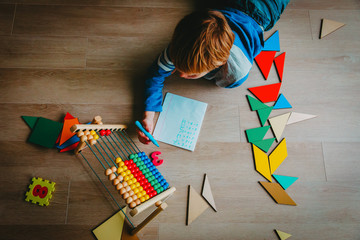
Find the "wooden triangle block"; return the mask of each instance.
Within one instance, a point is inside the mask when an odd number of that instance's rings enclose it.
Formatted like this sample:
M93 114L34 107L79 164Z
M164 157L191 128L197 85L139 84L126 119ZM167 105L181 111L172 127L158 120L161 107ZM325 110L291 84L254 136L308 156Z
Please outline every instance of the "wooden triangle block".
M268 107L266 108L265 108L257 110L258 115L261 125L261 126L265 126L264 125L266 122L273 108L274 107Z
M274 200L276 203L281 204L288 205L292 205L296 206L296 204L291 198L285 191L278 183L273 183L260 181L261 186L265 189Z
M263 176L269 181L272 182L270 171L270 169L268 157L266 153L261 150L256 146L253 143L252 145L254 158L256 171L260 173Z
M269 75L269 73L271 69L272 63L274 59L276 52L274 51L263 51L255 57L255 61L257 64L264 78L267 79Z
M122 236L123 228L125 217L121 210L115 214L93 230L92 231L95 236L98 240L120 240L121 236ZM125 213L126 209L126 208L122 209Z
M276 180L284 189L285 190L295 182L298 178L299 177L292 177L288 176L278 175L273 174L273 176Z
M78 124L79 124L79 122L77 118L73 119L64 119L63 129L62 130L61 134L60 141L59 145L61 145L67 141L68 140L76 134L72 132L71 133L70 129L73 125Z
M281 83L282 81L284 66L286 52L285 52L281 54L275 58L274 57L274 62L276 70L280 80Z
M33 129L35 125L38 120L39 117L27 116L21 116L22 118L25 122L30 128L31 129Z
M270 124L275 136L278 142L281 138L281 137L286 125L287 125L288 120L291 113L285 113L287 114L280 115L269 119Z
M275 138L269 138L271 139L266 139L259 141L253 142L251 142L265 152L267 153L269 150L271 146L275 140Z
M261 86L260 86L247 89L254 94L261 102L265 103L270 102L274 102L277 100L281 85L281 83L277 83L273 84Z
M252 112L253 111L265 108L269 107L268 106L258 100L254 98L249 95L247 95L247 98L249 102Z
M280 51L280 47L279 32L277 31L273 34L265 41L263 51Z
M260 141L263 140L263 139L270 127L271 126L265 126L263 127L256 128L245 130L245 132L249 143Z
M287 122L287 125L295 123L306 120L317 117L316 115L305 114L301 113L292 112Z
M292 107L283 94L280 94L279 98L278 99L275 104L273 109L283 109L292 108Z
M285 240L292 236L291 234L286 233L279 230L275 230L276 232L276 233L280 239L281 240Z
M284 138L278 145L270 154L269 156L270 170L271 174L273 174L276 170L286 158L288 156L286 143L286 139Z
M205 200L189 185L188 188L188 199L187 212L186 225L189 225L208 208L209 206Z
M333 32L342 27L346 24L339 22L327 19L322 19L321 25L321 29L320 38L321 39Z
M213 209L216 213L217 211L215 203L211 189L208 177L207 178L207 174L205 174L204 177L203 183L202 190L201 194L203 197Z

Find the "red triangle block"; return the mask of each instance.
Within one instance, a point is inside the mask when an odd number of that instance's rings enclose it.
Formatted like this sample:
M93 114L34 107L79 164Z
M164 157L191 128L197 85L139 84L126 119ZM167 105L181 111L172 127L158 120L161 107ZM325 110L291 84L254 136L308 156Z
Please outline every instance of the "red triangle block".
M261 72L265 79L267 79L269 75L270 70L276 53L276 51L263 51L255 57L255 61L257 64Z
M67 119L72 119L76 118L74 117L70 114L67 112L66 117L65 115L64 120Z
M277 100L281 85L281 83L275 83L277 84L273 84L261 86L251 88L247 89L254 94L261 102L265 103L269 102L273 102Z
M279 77L280 78L280 82L282 82L283 71L284 67L285 58L286 52L285 52L281 54L274 59L275 66Z

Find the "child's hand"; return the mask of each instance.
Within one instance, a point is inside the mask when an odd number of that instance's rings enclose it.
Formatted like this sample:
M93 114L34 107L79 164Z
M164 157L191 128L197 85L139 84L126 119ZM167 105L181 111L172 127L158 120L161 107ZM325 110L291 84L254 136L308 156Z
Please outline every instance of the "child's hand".
M144 111L144 117L142 121L141 122L142 126L146 129L144 130L148 131L151 135L154 129L154 120L155 112L146 111L145 113ZM146 137L144 133L137 128L136 129L138 136L139 141L144 144L148 144L151 143L151 142L148 137Z

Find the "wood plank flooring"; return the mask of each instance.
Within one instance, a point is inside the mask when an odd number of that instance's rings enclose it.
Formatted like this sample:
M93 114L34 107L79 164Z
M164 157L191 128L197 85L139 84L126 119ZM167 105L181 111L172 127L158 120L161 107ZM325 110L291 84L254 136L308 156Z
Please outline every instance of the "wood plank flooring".
M264 34L267 39L276 29L280 32L281 51L286 53L284 80L281 91L293 106L292 111L317 115L314 119L287 126L283 135L287 139L288 157L275 173L300 178L286 191L299 206L277 205L258 183L264 179L255 171L251 148L244 134L244 130L260 126L256 112L251 112L246 99L247 88L278 82L276 71L272 67L268 81L264 81L257 67L252 68L249 78L241 87L231 90L219 88L207 80L184 80L175 74L166 80L164 91L207 102L208 108L195 151L189 152L160 142L164 164L158 168L171 185L177 188L175 195L168 200L169 207L137 235L143 240L210 239L243 240L277 239L274 228L292 234L291 239L360 239L360 161L359 157L360 141L360 70L360 0L292 0L274 29ZM95 239L90 231L115 212L116 206L84 161L69 153L59 153L54 149L45 149L27 142L30 131L20 116L39 116L59 121L68 111L83 122L91 120L94 115L101 115L105 123L123 123L129 125L129 133L146 154L156 150L153 146L145 146L137 142L133 122L141 117L142 91L146 69L169 42L174 26L186 14L204 5L208 1L182 0L65 0L0 0L0 112L1 116L0 155L1 162L0 187L0 239L8 240L15 239ZM189 184L200 192L204 172L209 176L218 212L208 209L189 226L185 226L187 190ZM25 202L24 195L32 177L40 177L56 182L56 190L48 207L41 207ZM322 40L318 39L321 17L344 22L345 26ZM272 111L272 117L291 110ZM142 220L140 215L132 220L136 223Z

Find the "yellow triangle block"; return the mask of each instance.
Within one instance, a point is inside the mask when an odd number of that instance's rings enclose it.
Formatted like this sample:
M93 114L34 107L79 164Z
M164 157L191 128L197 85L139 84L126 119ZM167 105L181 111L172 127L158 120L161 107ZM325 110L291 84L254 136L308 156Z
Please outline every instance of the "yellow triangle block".
M98 240L120 240L122 233L125 217L121 210L115 214L107 220L92 231ZM126 212L126 208L127 207L123 208L123 211Z
M321 31L320 38L321 39L326 36L340 28L344 26L346 24L339 22L327 19L322 19Z
M187 214L186 225L189 225L209 207L208 203L189 185L188 188L188 199Z
M291 234L286 233L279 230L275 230L280 239L281 240L285 240L292 236Z
M271 127L278 142L280 140L283 132L290 116L291 112L271 118L269 120Z
M256 146L257 145L252 144L256 171L257 171L269 181L272 182L270 170L269 159L266 153Z
M284 138L278 145L271 153L269 156L270 170L270 171L272 175L275 171L281 164L286 158L288 156L286 143L286 139Z

